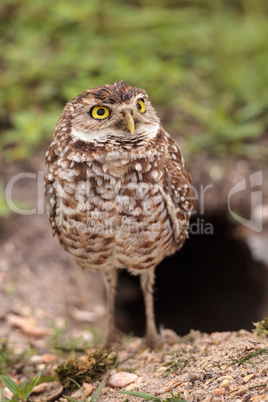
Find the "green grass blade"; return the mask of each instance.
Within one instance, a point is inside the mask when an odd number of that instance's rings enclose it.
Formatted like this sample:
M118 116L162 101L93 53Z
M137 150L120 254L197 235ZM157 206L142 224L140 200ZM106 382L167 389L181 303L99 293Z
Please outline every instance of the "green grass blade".
M173 397L171 398L167 398L166 401L171 402L187 402L184 400Z
M0 378L3 383L13 394L18 396L19 397L21 396L19 387L18 386L15 381L6 376L1 375Z
M107 373L99 385L96 391L92 394L91 401L92 402L97 402L98 398L99 398L102 388L103 387L105 382L113 369L117 366L118 361L118 357L117 357L113 366Z
M181 393L178 393L176 398L174 395L174 393L172 388L171 387L170 392L172 397L171 398L167 398L166 401L171 402L188 402L186 401L181 399L180 394Z
M82 387L78 384L79 383L72 378L70 377L67 378L74 383L80 391L82 391Z
M152 400L161 402L163 400L159 398L148 393L136 391L118 391L118 393L127 394L133 396L139 397L148 400Z
M34 378L27 387L26 390L26 394L25 392L24 398L27 400L32 391L39 380L39 379L41 375L41 372L40 369Z
M74 382L78 388L85 398L86 401L86 397L84 392L82 386L81 386L73 379L69 377L70 381ZM70 397L63 395L68 401L72 402L76 401L75 402L77 401L71 397Z
M110 373L111 370L109 370L109 371L105 376L99 385L97 389L92 395L91 402L95 402L97 401L99 397L103 386Z
M20 391L21 395L24 395L26 387L26 381L23 381L22 385L21 383Z

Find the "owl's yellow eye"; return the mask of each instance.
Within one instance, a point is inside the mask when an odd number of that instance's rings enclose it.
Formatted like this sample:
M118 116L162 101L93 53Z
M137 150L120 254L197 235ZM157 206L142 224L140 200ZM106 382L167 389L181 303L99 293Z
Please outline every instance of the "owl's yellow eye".
M107 107L103 106L94 106L91 110L90 112L92 117L95 119L100 120L107 118L110 114L110 110Z
M145 113L146 111L145 105L143 100L141 99L140 98L137 102L137 108L141 113Z

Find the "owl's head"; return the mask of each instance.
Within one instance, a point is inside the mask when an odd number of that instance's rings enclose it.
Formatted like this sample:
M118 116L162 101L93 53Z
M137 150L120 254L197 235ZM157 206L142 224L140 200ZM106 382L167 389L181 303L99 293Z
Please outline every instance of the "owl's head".
M64 114L69 120L68 124L71 129L70 133L72 137L77 137L85 142L98 141L104 141L111 138L131 139L141 135L155 135L159 127L159 119L148 98L146 91L142 89L132 87L122 81L109 85L99 86L86 91L71 100L65 107Z

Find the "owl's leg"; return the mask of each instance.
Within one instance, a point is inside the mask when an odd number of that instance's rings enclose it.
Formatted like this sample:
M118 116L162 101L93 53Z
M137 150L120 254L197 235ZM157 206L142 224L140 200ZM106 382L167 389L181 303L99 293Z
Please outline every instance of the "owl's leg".
M146 330L145 341L148 347L157 348L160 344L155 324L154 313L153 293L154 277L154 269L151 269L141 273L141 287L143 292L145 304L146 318Z
M108 347L114 342L118 341L118 338L115 327L115 300L117 280L117 269L113 269L102 273L104 283L106 290L107 318L107 323L108 331L106 337L105 346Z

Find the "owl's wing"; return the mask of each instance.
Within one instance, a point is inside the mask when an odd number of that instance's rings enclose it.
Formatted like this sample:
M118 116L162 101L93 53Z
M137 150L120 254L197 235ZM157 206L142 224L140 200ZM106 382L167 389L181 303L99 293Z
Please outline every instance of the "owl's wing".
M60 204L61 204L60 198L57 193L57 179L54 173L53 167L55 167L57 162L58 156L56 155L54 147L52 143L46 155L46 163L48 167L48 171L45 180L45 192L47 203L47 213L49 217L53 232L53 236L56 234L60 235L61 231L63 216L63 209Z
M50 221L52 227L53 235L57 234L60 235L61 231L63 217L61 211L63 211L63 209L59 204L60 200L57 196L57 194L55 186L55 181L53 180L52 179L50 174L48 173L45 184L45 190L47 201L47 213L49 217Z
M194 204L193 199L193 194L191 178L190 174L184 169L184 164L178 147L173 139L168 136L168 145L163 167L163 172L162 185L160 188L161 193L165 201L169 216L173 226L175 243L177 248L181 247L188 236L189 222L190 217Z

